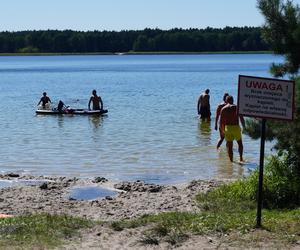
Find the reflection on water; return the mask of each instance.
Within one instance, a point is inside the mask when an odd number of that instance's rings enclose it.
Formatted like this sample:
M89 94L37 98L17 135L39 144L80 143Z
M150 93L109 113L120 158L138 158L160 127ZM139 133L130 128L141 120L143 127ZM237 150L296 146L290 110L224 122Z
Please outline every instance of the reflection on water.
M19 179L17 180L0 180L0 189L3 188L13 187L18 186L39 186L45 183L49 182L49 180L27 180Z
M60 115L58 115L57 118L58 127L61 128L63 128L64 122L64 117Z
M199 139L203 145L203 146L207 146L211 144L211 121L204 121L200 119L199 118L198 125L198 131Z
M102 124L103 120L103 116L89 116L89 120L92 125L93 125L94 131L95 132L97 131Z
M78 187L74 187L70 190L69 199L80 200L92 200L104 198L108 196L113 197L117 195L118 194L116 191L108 189L103 187L95 186L76 186Z
M235 163L230 161L227 152L226 147L216 150L216 151L218 159L217 163L218 167L218 175L222 177L223 178L229 179L233 177L231 176L242 176L245 172L245 170L242 165ZM224 147L225 145L227 143L224 143Z

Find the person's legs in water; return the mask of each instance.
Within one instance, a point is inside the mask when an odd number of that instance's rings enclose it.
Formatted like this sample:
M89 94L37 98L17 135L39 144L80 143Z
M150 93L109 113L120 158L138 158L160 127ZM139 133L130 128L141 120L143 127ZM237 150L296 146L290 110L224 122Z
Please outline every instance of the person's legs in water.
M234 142L233 126L231 125L227 125L225 126L224 135L225 137L227 150L229 158L232 163L233 160L233 140Z
M217 149L219 149L221 145L222 144L225 137L224 138L224 134L221 129L222 128L219 129L220 135L220 139L218 141L217 145Z
M239 140L237 141L238 145L238 149L240 157L240 161L243 162L243 145L242 140Z
M233 162L233 142L231 141L227 141L226 144L228 155L231 162Z
M225 137L221 137L218 142L217 144L217 148L218 150L223 142L224 138Z

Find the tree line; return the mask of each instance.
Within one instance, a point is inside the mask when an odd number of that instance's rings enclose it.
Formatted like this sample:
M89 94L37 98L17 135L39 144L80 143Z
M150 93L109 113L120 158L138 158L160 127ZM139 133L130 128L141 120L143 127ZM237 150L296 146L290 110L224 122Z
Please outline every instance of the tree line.
M62 30L48 30L8 32L9 31L0 32L0 53L96 53L139 52L218 52L223 51L227 52L242 51L263 51L270 50L270 46L261 38L262 30L258 27L227 27L220 29L208 27L204 29L181 29L177 28L168 30L155 29L112 31L84 31Z

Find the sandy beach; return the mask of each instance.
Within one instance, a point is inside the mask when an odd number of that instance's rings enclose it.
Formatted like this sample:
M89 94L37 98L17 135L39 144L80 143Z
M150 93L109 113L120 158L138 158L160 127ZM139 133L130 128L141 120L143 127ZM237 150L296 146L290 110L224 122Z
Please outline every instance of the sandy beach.
M134 218L146 214L155 214L167 211L186 211L195 212L199 210L194 200L194 196L200 191L204 192L221 184L222 181L213 180L211 181L193 181L188 184L182 184L174 186L149 184L140 181L115 183L100 177L89 179L83 179L59 177L31 176L24 176L16 174L0 175L0 180L11 180L9 181L28 183L24 185L8 187L0 189L0 213L12 215L19 215L39 213L64 214L89 218L95 220L109 221ZM117 232L106 226L99 226L91 231L82 232L82 236L81 240L72 240L62 248L65 249L149 249L149 246L143 246L137 243L141 236L141 229L130 229ZM91 186L95 187L99 186L118 191L117 196L90 200L73 200L70 196L70 190L74 187L79 187ZM211 246L211 240L206 237L201 237L201 241L207 242L207 246ZM196 249L190 243L183 249ZM157 248L160 249L169 248L168 244ZM196 241L192 237L189 241Z
M166 211L197 211L197 207L193 200L194 195L202 191L204 192L219 185L222 181L213 180L209 181L193 181L188 184L182 184L175 186L148 184L141 181L115 183L101 177L97 177L92 179L82 179L61 177L27 176L10 177L9 175L1 175L0 180L6 180L23 181L26 185L15 186L0 189L1 205L1 213L5 213L13 215L18 215L32 213L61 213L76 216L81 216L91 219L108 221L134 218L146 214L154 214ZM70 190L74 187L88 187L103 187L108 189L118 191L116 197L104 197L99 199L87 200L75 200L70 197Z
M198 212L199 208L194 200L195 195L201 192L205 192L222 184L225 181L219 180L201 181L203 180L191 181L190 183L177 185L164 185L148 184L141 181L115 183L106 179L101 177L97 177L89 179L84 179L60 177L32 176L24 176L16 174L9 174L5 175L0 175L0 181L22 182L27 184L0 188L0 214L19 215L40 213L61 214L65 214L74 216L85 217L94 220L107 221L105 222L135 218L147 214L155 214L170 211L181 211ZM81 238L71 239L58 249L174 249L228 249L228 247L234 249L239 249L238 246L229 247L223 236L214 235L212 236L190 235L186 241L179 245L173 246L166 242L163 242L158 245L149 245L141 244L140 241L143 237L143 231L147 229L147 226L131 229L126 229L122 231L115 231L107 224L103 224L81 231ZM70 195L70 191L75 187L100 187L117 191L117 195L113 197L109 196L90 200L74 200ZM269 243L266 243L262 246L267 247Z

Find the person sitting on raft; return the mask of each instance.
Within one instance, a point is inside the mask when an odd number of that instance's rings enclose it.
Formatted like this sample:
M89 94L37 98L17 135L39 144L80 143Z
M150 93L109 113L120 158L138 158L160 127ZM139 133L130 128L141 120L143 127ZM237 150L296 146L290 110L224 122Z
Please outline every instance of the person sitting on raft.
M64 106L66 108L67 108L64 103L60 100L57 107L57 109L61 114L63 111Z
M92 102L93 106L93 110L102 110L103 108L103 103L101 97L97 95L96 89L92 91L92 96L90 98L88 105L88 109L91 110L90 105Z
M36 105L39 106L41 102L42 104L43 109L47 109L46 108L48 109L50 106L49 102L50 103L52 103L49 97L48 97L46 92L43 92L43 95L40 100L38 104Z

